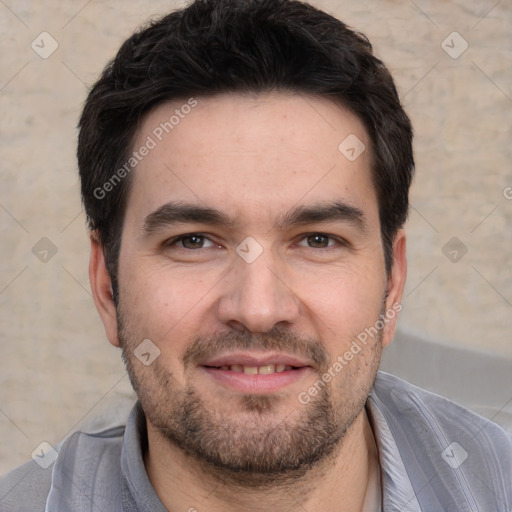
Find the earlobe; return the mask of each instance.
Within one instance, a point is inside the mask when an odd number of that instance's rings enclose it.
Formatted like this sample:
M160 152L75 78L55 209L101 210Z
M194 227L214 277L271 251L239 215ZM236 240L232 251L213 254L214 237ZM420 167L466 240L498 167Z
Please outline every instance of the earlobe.
M388 277L388 281L386 305L386 310L385 314L387 321L384 329L382 343L384 347L390 343L395 333L399 314L402 308L401 303L407 275L406 242L406 235L404 229L399 229L396 235L393 244L393 261L390 273Z
M106 335L111 344L117 347L120 346L119 341L116 311L116 306L113 299L113 291L111 279L107 269L103 248L95 231L90 233L91 250L89 268L89 275L91 287L95 304L104 325Z

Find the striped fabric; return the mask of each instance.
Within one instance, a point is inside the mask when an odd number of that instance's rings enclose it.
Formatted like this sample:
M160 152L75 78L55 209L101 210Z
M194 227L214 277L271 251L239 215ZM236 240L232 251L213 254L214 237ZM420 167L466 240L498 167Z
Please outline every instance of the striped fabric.
M384 372L379 372L366 406L379 453L382 512L512 512L512 438L497 425L446 399L416 387ZM58 446L59 455L52 469L42 469L33 460L0 479L0 512L87 512L99 511L120 512L167 512L151 485L144 467L140 442L146 434L145 418L139 402L134 407L125 426L114 427L94 434L77 431ZM375 505L363 512L375 512Z

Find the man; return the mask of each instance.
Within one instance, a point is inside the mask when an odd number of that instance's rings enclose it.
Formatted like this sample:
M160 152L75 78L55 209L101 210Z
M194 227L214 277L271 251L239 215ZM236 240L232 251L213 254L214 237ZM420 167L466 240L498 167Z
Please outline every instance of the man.
M262 510L351 511L512 511L512 442L501 428L453 403L378 371L382 350L393 338L406 276L405 223L413 168L412 130L387 69L373 55L367 39L330 16L303 3L285 0L200 0L155 22L129 38L90 92L81 117L78 156L83 198L91 229L90 283L109 341L120 348L138 400L125 426L95 433L77 432L61 443L51 474L30 463L9 474L2 484L3 510L92 511L257 511Z

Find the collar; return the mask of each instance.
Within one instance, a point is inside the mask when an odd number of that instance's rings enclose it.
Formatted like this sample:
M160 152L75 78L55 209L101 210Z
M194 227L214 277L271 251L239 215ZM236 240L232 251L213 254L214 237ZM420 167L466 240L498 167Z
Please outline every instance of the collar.
M421 510L398 448L383 413L381 404L373 389L367 399L366 410L372 429L379 455L381 486L382 506L384 511L421 512Z

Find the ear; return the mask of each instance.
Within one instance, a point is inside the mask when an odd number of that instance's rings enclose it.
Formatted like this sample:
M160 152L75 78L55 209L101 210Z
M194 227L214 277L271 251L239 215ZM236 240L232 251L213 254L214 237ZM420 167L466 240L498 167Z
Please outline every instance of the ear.
M393 258L391 270L388 278L388 282L385 319L387 319L383 333L382 343L383 347L389 345L395 333L399 313L402 309L401 302L405 285L407 273L406 246L406 235L404 229L399 229L396 235L393 244L392 252Z
M90 233L91 249L89 268L89 277L94 300L97 309L104 325L106 335L111 344L117 347L120 346L119 341L117 320L116 313L116 307L113 300L111 279L107 269L103 247L100 242L97 233L93 231Z

